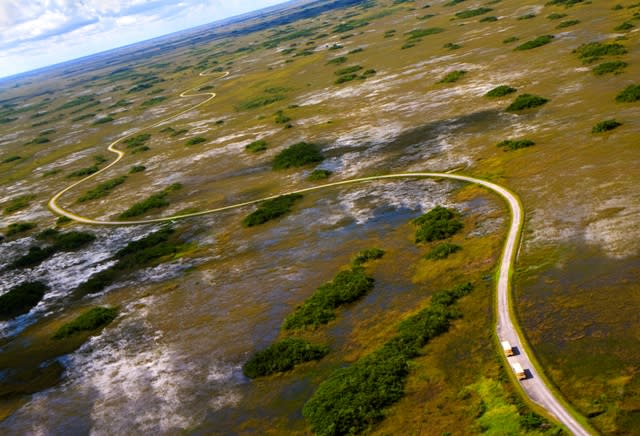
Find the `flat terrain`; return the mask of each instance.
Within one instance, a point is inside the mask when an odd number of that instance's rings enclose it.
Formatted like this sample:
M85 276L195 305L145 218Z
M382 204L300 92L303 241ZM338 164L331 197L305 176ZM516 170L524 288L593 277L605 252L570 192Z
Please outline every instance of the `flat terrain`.
M640 270L637 178L640 99L633 97L640 75L640 6L631 1L556 2L526 5L514 0L466 2L431 1L314 2L219 27L206 28L0 82L0 175L3 240L0 244L0 294L25 281L42 280L50 289L28 313L1 322L0 428L12 433L46 430L82 432L112 424L114 431L305 433L302 406L334 369L355 361L391 338L399 322L427 305L433 293L462 281L473 281L475 290L459 302L461 315L446 334L431 341L411 364L404 395L371 432L487 433L552 434L557 429L545 422L532 425L493 339L495 274L508 229L508 212L498 197L481 188L449 180L381 181L307 192L284 216L256 227L242 227L243 217L256 209L253 205L173 223L175 230L160 255L116 268L117 276L99 292L79 296L77 288L101 271L115 267L115 254L129 243L161 229L161 225L100 228L61 221L46 207L52 195L91 174L98 175L65 191L56 204L76 214L103 221L147 220L200 212L354 178L406 172L460 172L507 187L520 196L526 217L514 275L514 313L551 387L597 431L606 434L634 434L640 426L637 318ZM286 334L279 330L283 319L362 250L377 245L387 254L366 268L376 281L372 293L342 310L325 328L305 333L308 339L329 344L331 352L320 361L260 380L246 380L240 368L250 355ZM459 210L464 229L447 241L463 248L442 260L425 259L436 243L415 244L413 219L439 204ZM11 266L32 247L51 244L38 233L48 228L94 233L96 240L81 248L57 251L35 265L17 269ZM119 306L119 317L103 330L59 344L50 339L58 328L90 307ZM275 156L300 141L317 145L324 160L274 171ZM520 110L506 110L523 93L545 98L545 104ZM104 170L116 156L106 150L115 141L124 154L118 163ZM503 84L516 90L494 98L484 95ZM600 122L615 119L620 125L610 130L593 129ZM314 170L325 170L322 180L308 179Z

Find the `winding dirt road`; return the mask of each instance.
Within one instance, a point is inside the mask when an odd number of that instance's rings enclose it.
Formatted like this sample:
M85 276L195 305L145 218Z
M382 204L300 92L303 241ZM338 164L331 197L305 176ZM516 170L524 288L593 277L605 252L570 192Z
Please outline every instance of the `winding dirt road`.
M528 378L521 381L521 386L528 397L569 429L574 435L585 436L589 434L548 387L537 371L532 360L523 346L525 339L519 333L514 313L511 309L511 275L517 254L524 221L524 212L518 197L506 188L489 181L459 174L430 172L399 173L340 181L293 191L255 200L198 212L151 219L132 221L103 221L81 216L59 206L58 201L66 192L116 165L124 157L124 152L116 148L117 144L137 133L137 132L120 138L109 145L108 150L116 154L117 158L111 163L99 171L76 182L55 194L48 203L51 210L55 213L69 218L77 222L94 225L113 226L136 225L166 222L215 213L247 206L288 194L310 192L334 187L389 179L426 178L451 179L480 185L498 194L509 204L511 221L498 270L498 281L496 285L497 307L496 333L500 341L508 341L516 350L516 355L508 358L510 365L518 361L527 372ZM205 104L215 98L216 93L202 93L188 94L191 89L180 94L180 98L207 95L207 99L181 112L147 127L154 128L176 117ZM226 71L219 78L228 76ZM207 71L200 76L210 75Z

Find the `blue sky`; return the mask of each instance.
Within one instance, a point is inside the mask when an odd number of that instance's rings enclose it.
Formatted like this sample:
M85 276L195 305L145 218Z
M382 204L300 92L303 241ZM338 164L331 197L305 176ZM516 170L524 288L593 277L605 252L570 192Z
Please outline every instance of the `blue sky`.
M61 62L200 25L283 2L283 0L0 0L0 77L6 76Z

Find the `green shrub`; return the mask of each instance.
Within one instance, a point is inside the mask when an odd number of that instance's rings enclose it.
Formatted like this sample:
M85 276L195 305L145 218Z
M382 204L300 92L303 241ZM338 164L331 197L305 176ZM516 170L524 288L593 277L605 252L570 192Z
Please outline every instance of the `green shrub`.
M592 133L599 133L609 131L614 129L622 125L623 124L613 119L609 119L611 120L607 120L597 123L592 129Z
M519 40L519 38L515 36L512 36L507 38L502 41L505 44L507 44L515 42Z
M451 83L455 82L459 80L466 75L467 72L463 70L458 70L447 73L438 83Z
M453 235L463 228L463 223L458 219L459 213L452 209L448 209L441 206L436 206L432 210L413 220L413 223L418 226L415 239L415 243L428 242L445 239Z
M255 153L263 151L267 149L267 142L264 140L257 140L252 142L245 146L245 150L250 152Z
M307 180L311 181L315 181L327 179L328 178L333 174L332 171L324 169L317 169L313 171L312 172L307 179Z
M77 250L86 246L94 241L95 237L92 233L82 232L76 232L60 233L54 229L47 229L36 236L37 239L50 242L52 245L42 248L38 246L30 247L28 252L11 263L10 268L29 268L34 267L58 252L63 251L72 251Z
M434 28L419 29L415 29L405 33L408 37L409 40L414 40L419 39L423 37L444 32L443 28L432 27Z
M632 23L628 22L623 22L623 23L619 25L614 28L614 31L627 31L635 27Z
M605 56L616 56L623 55L627 53L626 47L618 43L608 43L592 42L580 46L573 51L583 63L587 64L595 62Z
M72 172L67 175L67 178L82 177L83 177L96 173L99 169L97 165L92 165L92 166L79 169Z
M206 142L207 140L206 138L199 136L195 136L197 137L193 137L187 140L185 144L186 146L190 146L200 144Z
M512 93L517 92L517 89L506 85L501 85L494 88L486 93L485 96L490 97L501 97Z
M111 122L115 120L115 118L109 115L101 118L100 118L93 122L94 125L98 125L107 123Z
M49 289L44 283L37 281L33 282L26 282L16 286L0 296L0 320L7 320L23 314L27 313L40 302L44 295Z
M29 206L31 202L35 197L34 195L30 194L25 194L17 197L9 201L7 205L5 206L4 211L5 214L9 214L14 212L25 208Z
M123 140L123 142L127 147L128 148L134 148L142 146L151 138L151 134L145 133L144 134L140 134L127 139Z
M329 351L329 347L322 345L315 345L301 339L293 338L287 338L269 346L268 348L257 353L248 360L243 367L243 372L247 377L254 378L270 375L274 373L283 372L292 369L298 364L314 360L318 360L325 356Z
M280 110L276 112L274 120L276 124L285 124L292 120L291 119L291 118L286 115L282 110Z
M121 213L118 217L121 219L134 217L146 214L149 210L163 208L170 204L166 198L168 194L180 188L180 184L175 184L158 193L153 194L147 198L134 204L128 209Z
M327 63L328 65L331 64L339 65L347 62L347 57L343 56L339 56L328 61Z
M528 50L536 48L545 45L549 43L554 39L554 35L544 35L536 38L532 40L526 42L516 47L514 50L519 51Z
M563 5L567 8L583 2L586 0L550 0L545 4L550 5Z
M640 85L630 85L626 88L616 96L616 102L635 102L640 100Z
M457 311L448 309L456 300L469 293L472 289L471 283L457 286L451 290L438 292L434 295L430 306L400 324L397 335L371 354L365 356L349 367L338 369L323 382L303 408L303 414L310 426L312 432L320 436L332 435L356 434L368 429L385 416L385 409L403 397L405 380L409 373L409 362L429 340L448 331L450 320L459 316Z
M335 309L345 304L353 302L360 298L373 289L374 280L366 275L362 268L355 267L349 270L342 271L336 275L333 281L321 285L310 298L309 298L291 314L284 319L283 329L287 330L298 329L308 327L315 328L319 325L327 323L336 318Z
M253 109L265 106L285 99L286 97L283 95L277 94L273 95L260 96L243 102L236 106L236 110L240 111L245 110Z
M506 109L506 111L518 111L536 107L546 104L549 100L545 98L538 96L530 94L522 94L517 97Z
M105 326L112 322L117 316L118 312L117 308L109 307L96 307L85 312L72 321L61 326L53 336L54 339L62 339L73 335L80 332L90 332L96 330Z
M17 155L12 155L14 156L10 156L2 160L2 163L8 163L16 161L22 159L22 157Z
M75 98L65 103L58 108L58 110L62 110L89 103L95 102L95 97L92 95L84 95Z
M498 18L495 16L488 16L479 20L479 22L483 23L488 22L494 22L498 21Z
M444 44L443 48L446 48L450 50L455 50L461 48L462 46L458 44L449 42L449 43Z
M492 11L492 9L490 8L485 7L481 7L479 8L466 10L455 13L455 17L461 19L466 19L485 14Z
M318 146L311 143L301 142L292 145L277 154L275 158L272 166L274 170L281 170L290 168L303 166L308 164L321 162L324 158Z
M547 18L551 20L556 20L561 19L567 16L567 14L559 13L553 13L547 16Z
M448 243L440 243L433 248L425 257L430 260L439 260L447 258L450 255L459 251L463 248L459 245Z
M376 260L382 258L386 252L384 250L377 248L371 248L363 250L356 254L352 261L352 266L355 267L361 266L371 260Z
M348 74L341 76L335 80L334 84L341 84L349 82L354 80L359 77L358 76L357 74Z
M338 76L346 75L349 74L354 73L364 68L359 65L354 65L337 70L334 74Z
M131 167L129 171L129 174L132 174L145 171L146 169L147 168L143 165L135 165Z
M149 107L157 104L167 99L167 97L165 96L157 96L145 101L141 104L141 107Z
M558 29L560 29L570 27L576 25L580 23L580 20L568 20L560 23L555 27Z
M610 73L616 74L620 73L622 69L626 68L629 65L623 61L613 61L611 62L605 62L598 65L592 70L595 75L602 75Z
M78 198L77 202L84 202L92 200L103 197L109 194L109 192L125 182L127 177L125 176L120 176L101 183Z
M243 226L250 227L265 223L284 215L290 211L294 203L303 198L302 194L290 194L277 197L277 198L265 201L261 203L257 210L256 210L244 218L243 222Z
M532 13L530 13L518 17L517 20L525 20L532 19L536 17L536 14Z
M6 232L6 236L12 236L17 234L26 232L35 228L36 224L32 222L19 222L13 223L8 225Z
M515 150L524 148L529 147L535 145L535 142L527 139L521 140L505 140L498 143L497 146L505 149L505 151L510 150Z

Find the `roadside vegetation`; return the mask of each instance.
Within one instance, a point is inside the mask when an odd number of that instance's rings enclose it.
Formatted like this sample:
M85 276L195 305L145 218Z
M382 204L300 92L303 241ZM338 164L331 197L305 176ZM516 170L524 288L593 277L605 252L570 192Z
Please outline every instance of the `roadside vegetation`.
M14 287L4 294L0 295L0 320L4 321L29 312L34 307L39 303L49 289L47 285L39 281L25 282Z
M126 181L127 177L125 176L120 176L101 183L78 198L77 202L81 203L93 200L107 196L110 192L118 186L122 184Z
M53 339L62 339L81 332L92 332L104 327L112 322L118 316L118 309L111 307L96 307L85 312L72 321L60 327L53 336Z
M256 210L245 217L242 223L244 227L251 227L262 224L280 217L290 212L294 204L303 198L303 194L288 194L269 200L262 202Z
M163 208L169 205L170 203L167 197L172 193L182 188L181 184L177 183L169 186L162 191L152 195L143 200L136 203L119 215L119 219L125 219L140 216L145 214L151 210Z
M318 146L314 144L305 142L300 142L290 146L278 153L275 158L272 166L274 170L282 170L295 167L299 167L314 163L318 163L325 159Z
M285 338L256 353L243 366L243 373L250 378L256 378L290 370L299 364L306 362L320 359L329 353L329 347L322 345L315 345L302 339L294 338Z
M321 436L330 435L357 434L370 428L385 417L385 410L404 396L405 381L410 372L410 361L421 353L421 349L432 339L447 332L452 321L461 317L460 312L453 306L457 300L470 293L473 287L468 283L448 290L438 292L433 295L429 306L400 323L395 336L378 349L345 368L338 369L322 382L303 409L303 414L313 433Z
M432 210L413 220L413 224L417 226L415 237L416 244L446 239L454 235L463 228L463 224L459 217L459 213L453 209L449 209L441 206L436 206Z

